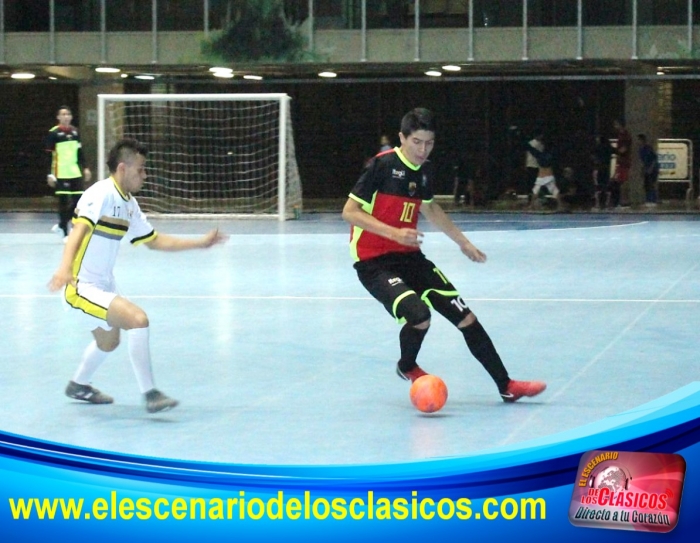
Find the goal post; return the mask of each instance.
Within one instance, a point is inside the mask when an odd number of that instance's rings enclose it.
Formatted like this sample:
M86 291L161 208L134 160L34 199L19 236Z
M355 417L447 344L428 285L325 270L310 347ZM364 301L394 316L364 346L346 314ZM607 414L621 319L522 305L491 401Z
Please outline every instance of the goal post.
M223 94L98 94L98 174L100 180L108 177L106 162L109 151L118 140L128 137L136 139L148 148L147 178L138 196L140 207L150 213L189 217L225 216L247 218L275 218L282 220L298 216L302 206L302 192L296 159L288 95L281 93Z

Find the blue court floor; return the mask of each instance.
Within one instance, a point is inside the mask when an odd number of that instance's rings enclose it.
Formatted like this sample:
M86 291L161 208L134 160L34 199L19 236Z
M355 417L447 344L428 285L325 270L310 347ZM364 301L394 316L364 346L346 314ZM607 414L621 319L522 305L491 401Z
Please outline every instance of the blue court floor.
M0 214L0 430L88 448L168 458L249 464L355 464L400 462L471 454L556 434L633 409L699 379L697 357L700 345L700 222L696 216L592 215L453 215L453 219L489 259L484 265L470 262L447 237L427 227L423 250L455 284L487 329L513 378L546 380L549 389L540 397L506 405L480 364L471 357L461 335L437 314L419 357L420 366L446 380L450 397L443 411L430 416L417 412L408 399L409 384L395 376L399 327L357 282L348 250L349 227L336 215L306 215L297 221L209 221L153 219L157 231L192 236L217 226L232 235L227 244L204 251L165 253L123 246L115 273L122 292L146 310L151 320L151 348L157 386L182 402L177 409L157 415L146 414L123 343L93 378L95 386L115 397L115 404L104 406L83 405L62 395L91 336L73 325L58 296L45 289L64 247L50 229L54 215Z

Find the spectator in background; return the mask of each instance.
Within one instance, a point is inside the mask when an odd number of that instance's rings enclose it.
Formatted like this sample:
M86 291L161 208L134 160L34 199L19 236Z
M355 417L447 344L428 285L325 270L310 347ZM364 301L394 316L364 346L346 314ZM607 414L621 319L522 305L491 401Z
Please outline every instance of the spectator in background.
M454 186L453 190L454 202L456 206L462 205L467 206L471 209L478 205L484 205L486 200L485 191L486 193L488 182L484 167L478 164L471 166L472 161L460 157L455 162L453 168L453 174Z
M487 175L486 168L482 165L477 163L473 171L471 189L472 206L481 206L485 205L487 198L486 193L487 193L489 181Z
M659 168L658 156L653 147L648 142L645 134L638 134L637 139L639 147L639 156L642 163L642 171L647 207L656 207L658 198L657 187Z
M561 207L560 190L558 188L554 174L554 157L551 151L543 144L541 150L536 149L528 141L526 148L535 158L538 164L538 173L532 191L532 198L531 207L534 209L539 207L541 190L546 189L556 201L558 211Z
M390 138L385 134L383 134L380 138L380 147L379 152L384 152L389 150L393 148L391 144Z
M532 191L538 176L539 164L533 153L528 150L525 155L526 161L526 175L527 185L526 189L528 194ZM538 130L528 144L535 149L540 152L544 151L544 145L543 141L544 135L542 131Z
M610 195L609 188L612 157L615 151L610 142L605 136L597 135L596 142L591 156L593 164L593 180L595 191L594 195L595 201L594 205L596 209L603 209L610 205Z
M388 151L393 149L389 136L385 134L381 134L379 144L380 146L378 152L377 150L377 155ZM363 169L367 168L370 163L375 156L366 157L363 163Z
M454 184L453 188L454 204L457 205L463 204L473 207L474 203L474 180L467 161L464 157L458 157L454 163L453 168L453 178ZM462 203L462 196L464 200Z
M613 124L617 134L617 145L615 151L617 156L615 172L610 183L610 193L611 207L616 208L621 207L621 187L629 178L629 173L631 168L632 146L632 138L623 121L617 119Z

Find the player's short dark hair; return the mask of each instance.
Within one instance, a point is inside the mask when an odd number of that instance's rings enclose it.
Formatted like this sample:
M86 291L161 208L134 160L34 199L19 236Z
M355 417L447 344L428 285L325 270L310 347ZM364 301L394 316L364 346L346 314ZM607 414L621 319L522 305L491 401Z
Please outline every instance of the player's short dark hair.
M414 108L414 109L405 114L401 123L401 133L407 137L419 130L424 130L436 133L436 125L434 115L431 111L425 108Z
M131 138L124 138L116 143L110 150L108 156L107 163L110 173L115 173L120 162L127 162L133 159L138 154L146 157L148 153L147 148L136 140Z
M60 105L56 111L56 115L57 117L61 110L68 110L68 111L72 116L72 110L69 106L65 105Z

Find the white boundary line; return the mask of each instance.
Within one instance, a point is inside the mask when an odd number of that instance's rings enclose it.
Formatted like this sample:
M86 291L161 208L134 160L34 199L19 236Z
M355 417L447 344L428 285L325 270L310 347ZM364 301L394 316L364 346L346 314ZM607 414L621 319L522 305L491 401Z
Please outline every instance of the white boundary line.
M490 233L497 232L516 232L520 233L525 232L531 232L546 231L548 232L555 231L583 230L609 228L616 228L645 225L649 223L649 221L640 221L623 224L611 224L591 226L576 226L560 227L558 228L552 227L521 229L480 230L469 230L470 235L486 232ZM468 224L475 221L462 221L456 220L452 221L457 225L462 224ZM524 225L539 221L518 221ZM490 221L495 223L500 221ZM440 233L438 232L428 232L431 233ZM581 221L582 225L585 221Z
M264 296L246 295L125 295L130 299L197 300L267 300L310 301L358 301L375 300L369 296L297 296L275 295ZM555 298L464 298L469 302L524 303L609 303L674 304L695 304L700 303L700 299L612 299ZM61 296L56 294L0 294L0 299L52 299Z

